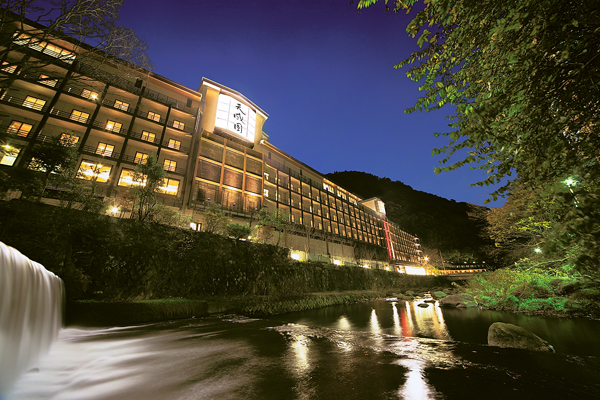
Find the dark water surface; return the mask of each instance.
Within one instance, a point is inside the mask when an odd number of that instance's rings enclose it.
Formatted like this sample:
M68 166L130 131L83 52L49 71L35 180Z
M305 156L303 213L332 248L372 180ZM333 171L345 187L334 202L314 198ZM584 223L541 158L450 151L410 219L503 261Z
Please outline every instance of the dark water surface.
M233 316L169 322L139 326L108 328L69 328L62 330L59 340L37 369L23 375L9 399L107 400L112 399L142 400L165 399L532 399L600 399L600 321L554 318L530 317L512 313L464 309L442 309L434 305L422 309L411 302L393 302L377 301L288 314L260 320ZM487 346L487 330L490 324L497 321L514 323L532 331L552 343L557 353L541 353Z

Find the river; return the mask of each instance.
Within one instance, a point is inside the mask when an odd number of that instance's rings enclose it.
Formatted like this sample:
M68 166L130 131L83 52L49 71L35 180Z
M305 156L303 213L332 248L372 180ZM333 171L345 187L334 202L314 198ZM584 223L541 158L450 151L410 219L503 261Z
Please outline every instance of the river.
M69 327L61 330L58 340L36 368L22 375L6 400L55 399L59 400L250 399L587 399L600 398L600 321L526 316L520 314L472 309L443 309L434 304L422 309L413 302L373 301L275 316L267 319L254 319L237 316L225 316L174 321L134 326L97 328ZM514 323L532 331L552 344L557 353L541 353L487 346L487 328L495 321Z

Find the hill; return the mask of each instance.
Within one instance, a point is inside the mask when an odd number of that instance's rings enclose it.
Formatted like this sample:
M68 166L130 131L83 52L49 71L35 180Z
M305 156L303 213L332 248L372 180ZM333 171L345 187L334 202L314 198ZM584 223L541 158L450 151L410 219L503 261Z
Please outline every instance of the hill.
M463 202L458 202L417 190L399 181L393 181L388 178L381 178L368 173L355 171L344 171L327 174L327 178L354 193L364 198L377 197L385 202L387 215L390 220L396 223L405 231L419 237L426 255L435 260L442 254L443 260L456 262L473 261L485 261L490 262L488 252L493 245L493 241L486 239L485 230L485 220L475 217L482 214L487 208Z

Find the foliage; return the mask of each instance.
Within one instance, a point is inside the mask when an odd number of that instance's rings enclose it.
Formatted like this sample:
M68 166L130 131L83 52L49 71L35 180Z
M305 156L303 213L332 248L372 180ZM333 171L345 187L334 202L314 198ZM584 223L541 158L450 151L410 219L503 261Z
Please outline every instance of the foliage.
M234 238L240 240L238 239L246 238L251 235L252 231L252 229L248 226L235 223L234 223L226 225L226 230L227 236Z
M276 245L279 246L282 232L284 236L284 241L287 240L287 235L293 224L290 221L289 214L285 213L278 209L274 209L271 213L268 208L259 209L258 220L258 236L266 243L273 235L274 231L277 231L278 235Z
M160 224L172 226L182 228L188 228L191 221L191 216L183 214L161 203L156 204L152 211L154 216L153 221Z
M496 184L516 173L521 187L540 193L545 202L565 197L561 182L570 177L579 182L578 202L597 205L600 192L600 165L597 150L600 146L600 91L596 80L600 73L600 58L595 50L597 33L600 29L600 11L595 0L572 1L546 0L508 0L501 3L466 0L446 1L396 0L394 10L418 10L406 29L422 49L398 64L396 68L410 67L406 76L421 83L420 90L425 93L408 112L436 110L446 105L453 106L452 131L444 134L450 142L432 153L446 155L436 172L453 170L465 165L485 171L487 178L475 185ZM596 245L587 241L600 233L600 216L597 208L590 207L585 215L582 208L576 212L565 214L558 224L564 234L559 239L565 248L578 243L583 252L576 258L580 268L592 270L600 260ZM512 188L509 181L492 194L493 199ZM359 0L358 7L363 9L377 0ZM445 165L460 154L465 154L464 158Z
M563 288L568 285L579 281L577 277L562 269L542 268L535 266L534 262L524 261L514 268L505 268L481 275L476 276L469 282L467 291L475 296L481 305L493 308L507 308L516 310L537 311L541 310L558 311L566 311L568 298L564 292Z
M77 166L78 154L74 139L69 136L55 136L48 141L35 145L32 149L30 153L31 160L29 164L29 168L42 174L39 186L38 199L41 199L47 187L51 176L60 183L68 182L75 174L75 170Z
M15 248L63 278L65 282L69 299L95 298L115 300L181 297L266 295L270 296L297 295L314 292L357 290L399 289L414 285L438 285L438 281L432 277L411 277L383 270L374 270L355 267L343 267L311 262L297 263L290 261L288 249L273 246L235 240L205 232L198 232L128 219L120 219L74 210L70 210L29 202L0 202L0 240Z
M0 59L9 61L7 67L17 67L22 75L31 75L37 78L50 61L40 57L24 57L18 60L6 59L7 53L15 48L43 46L48 39L56 37L65 38L73 44L72 51L76 52L79 65L83 63L92 68L88 73L100 72L99 67L116 58L126 61L131 64L127 67L137 66L150 71L153 67L146 54L146 44L137 37L134 31L118 24L123 0L77 0L73 1L27 0L11 0L3 2L0 11L0 28L3 32L13 25L31 38L19 44L14 43L11 34L0 39ZM14 76L8 74L0 76L0 88L10 86ZM63 76L48 76L47 80L61 79ZM28 24L33 20L33 28ZM69 60L68 56L63 56L65 60ZM86 79L82 77L71 79ZM123 69L126 74L128 69Z
M204 211L204 231L210 233L222 233L226 227L226 225L229 220L221 206L221 205L211 200L208 205Z
M137 164L135 171L132 178L132 184L129 189L136 197L135 201L132 207L132 218L135 214L139 221L144 221L153 211L157 203L157 196L164 184L164 180L166 173L154 154L150 154L144 161Z

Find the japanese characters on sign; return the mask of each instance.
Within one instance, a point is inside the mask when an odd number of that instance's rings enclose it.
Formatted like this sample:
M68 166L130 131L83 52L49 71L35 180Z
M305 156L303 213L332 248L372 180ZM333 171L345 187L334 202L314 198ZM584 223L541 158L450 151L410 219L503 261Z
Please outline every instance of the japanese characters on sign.
M256 112L244 104L230 96L221 93L218 100L217 111L215 126L225 129L249 141L254 142L255 130Z

